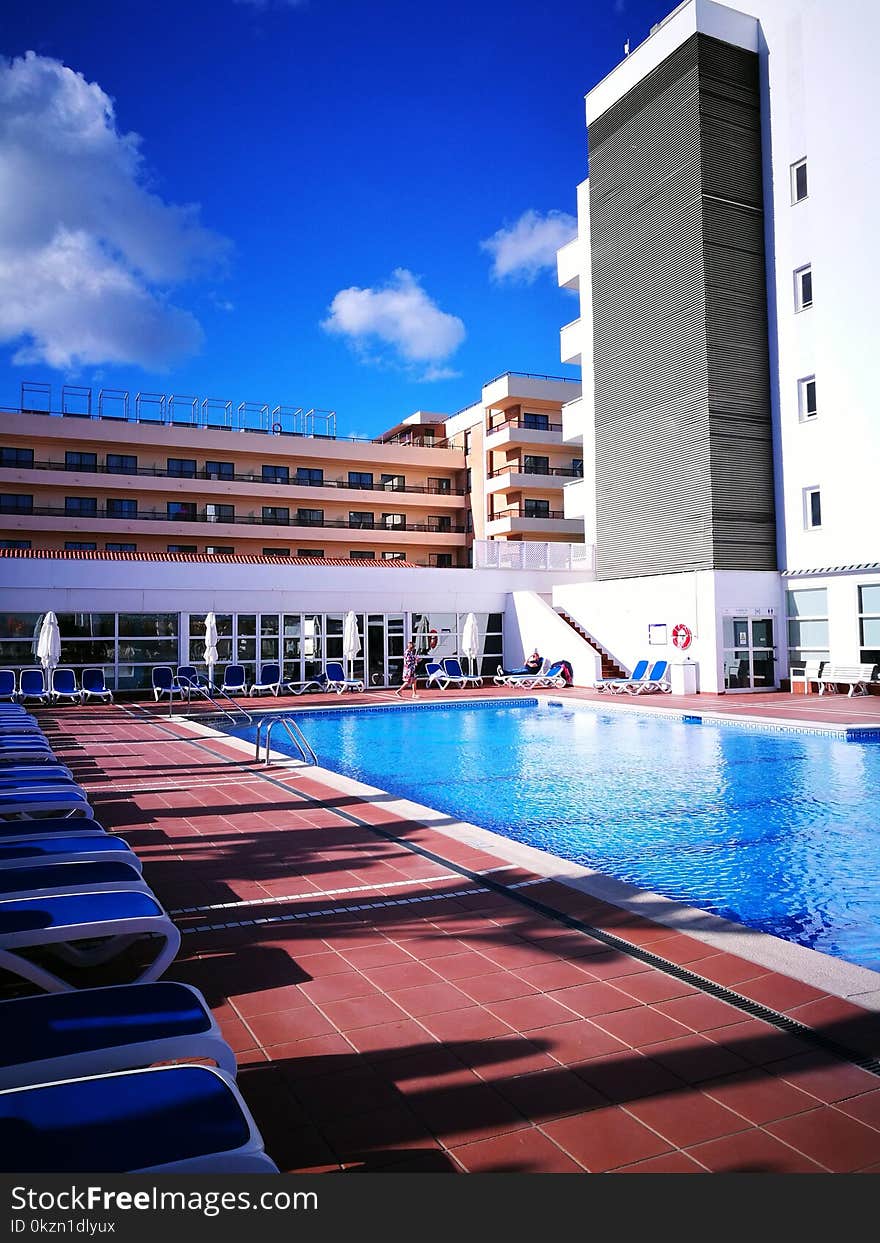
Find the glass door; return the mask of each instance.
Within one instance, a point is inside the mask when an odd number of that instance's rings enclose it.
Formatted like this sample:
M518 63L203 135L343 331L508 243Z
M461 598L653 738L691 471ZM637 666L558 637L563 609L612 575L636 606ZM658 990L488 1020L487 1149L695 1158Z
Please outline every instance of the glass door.
M774 689L776 684L775 669L775 650L772 618L735 616L723 618L724 688L728 691L757 691Z

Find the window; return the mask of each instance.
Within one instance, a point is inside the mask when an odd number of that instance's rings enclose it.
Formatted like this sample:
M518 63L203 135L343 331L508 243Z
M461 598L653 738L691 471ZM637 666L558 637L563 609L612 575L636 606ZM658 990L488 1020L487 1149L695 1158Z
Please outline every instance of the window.
M348 471L348 486L354 488L361 488L372 489L374 486L373 472ZM385 477L383 475L383 483Z
M223 461L206 461L205 466L205 477L209 479L228 480L234 480L234 463Z
M67 451L65 454L65 469L68 471L86 471L93 472L97 470L97 454L93 453L74 451Z
M429 515L427 524L429 530L440 532L450 532L452 528L451 516L447 515Z
M830 649L829 640L827 589L806 588L786 591L788 622L788 642L791 667L799 667L810 661L828 659Z
M807 162L805 158L791 165L791 199L793 205L808 197L807 172Z
M813 304L812 274L811 266L807 265L795 272L795 310L800 311L810 308Z
M65 513L69 515L74 515L95 516L97 513L97 499L93 497L65 497Z
M105 549L112 552L127 552L132 553L137 551L137 547L136 543L122 542L106 542Z
M301 485L314 486L323 486L324 478L324 474L323 469L319 468L298 467L296 471L296 483Z
M234 555L234 547L230 546L206 546L205 552L209 555Z
M540 413L533 413L523 412L523 427L528 429L549 431L549 415Z
M799 417L801 421L807 421L817 417L816 381L814 375L798 380L798 395Z
M816 487L804 488L803 496L804 500L804 521L806 529L819 529L822 524L820 489Z
M383 526L387 529L404 529L406 525L406 519L404 514L400 513L383 513L381 521Z
M297 551L297 556L300 557L323 559L325 554L323 549L307 548L299 548Z
M403 561L407 558L405 552L400 552L384 550L381 554L381 559L388 561Z
M372 529L374 526L374 516L371 512L361 511L350 511L348 524L350 528L361 528Z
M452 553L431 553L429 556L429 565L433 567L442 568L450 568L453 566Z
M106 513L107 517L120 518L137 518L137 499L108 498L106 502Z
M267 506L262 506L262 521L264 524L289 525L289 508L285 507Z
M406 486L405 478L403 475L389 474L382 474L381 479L381 485L384 490L393 491L404 491Z
M429 477L428 482L428 489L429 493L440 494L449 494L451 491L451 483L449 479L443 478L435 478Z
M28 540L2 539L0 542L0 548L7 549L28 549L32 547L32 541Z
M222 504L208 503L206 506L206 520L209 522L234 522L235 518L235 512L234 505L228 504Z
M261 554L265 557L290 557L290 548L274 547L264 547Z
M197 510L195 502L187 502L169 501L166 507L167 516L169 520L186 521L195 521L197 517Z
M138 460L135 455L121 454L114 454L108 453L106 457L106 465L108 473L136 474L138 467Z
M195 459L167 458L167 474L171 477L182 477L191 478L196 476L196 463Z
M523 505L523 512L525 517L536 518L547 518L550 516L549 501L545 499L535 499L525 498Z
M862 663L880 663L880 584L859 586L859 607L860 641L861 646L860 659Z
M96 551L97 546L95 542L73 541L67 541L65 544L65 550L80 551Z
M190 545L170 544L166 546L169 553L184 554L197 554L197 545Z
M571 459L571 469L573 477L583 477L584 471L584 466L583 459Z
M289 484L289 470L288 466L268 465L263 464L262 467L262 482L268 483Z
M530 474L549 475L549 457L541 456L525 455L523 461L523 467L524 473Z
M5 467L23 467L27 468L33 466L34 457L33 450L25 448L2 447L0 450L0 466Z
M324 511L321 509L305 508L298 508L296 520L298 525L311 526L323 526L324 522Z
M350 550L350 560L376 560L376 555L374 551L356 550Z
M0 512L5 513L29 513L33 512L33 496L25 494L0 494Z
M472 487L472 472L471 468L467 468L466 472L466 476L465 487L466 494L470 494Z

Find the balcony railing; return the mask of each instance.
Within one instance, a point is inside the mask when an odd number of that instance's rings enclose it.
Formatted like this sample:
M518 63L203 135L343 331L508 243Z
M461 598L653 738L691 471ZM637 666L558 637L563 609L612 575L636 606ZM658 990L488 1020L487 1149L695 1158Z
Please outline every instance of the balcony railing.
M407 522L385 525L379 519L371 524L358 520L323 518L290 515L286 518L275 515L268 517L259 514L223 516L203 510L181 513L170 513L154 510L139 510L135 512L113 512L101 506L92 511L69 511L62 507L35 506L28 508L0 506L0 515L20 517L55 517L67 519L108 519L118 521L163 521L179 523L196 523L323 528L376 531L389 535L402 531L428 532L434 534L465 534L465 527L456 525L445 526Z
M524 430L537 431L562 432L562 423L549 423L544 426L536 426L526 421L525 416L511 416L511 417L492 424L488 427L487 432L489 434L509 428L520 428Z
M129 468L114 468L105 464L85 465L75 465L47 460L24 463L4 462L0 459L0 469L53 471L134 477L206 480L217 482L239 482L265 484L276 486L306 487L389 492L437 496L446 495L465 496L464 490L426 485L415 485L375 482L371 484L350 482L346 480L316 480L293 477L285 479L264 479L262 474L248 473L236 473L223 475L203 469L187 472L158 467L141 466Z
M583 478L583 470L560 467L553 467L537 469L520 463L510 463L505 466L490 472L488 478L496 478L506 474L523 474L533 476L545 476L571 478Z
M513 518L523 518L543 520L557 520L566 518L564 511L551 510L539 512L533 512L522 506L514 506L488 516L490 522L502 519Z

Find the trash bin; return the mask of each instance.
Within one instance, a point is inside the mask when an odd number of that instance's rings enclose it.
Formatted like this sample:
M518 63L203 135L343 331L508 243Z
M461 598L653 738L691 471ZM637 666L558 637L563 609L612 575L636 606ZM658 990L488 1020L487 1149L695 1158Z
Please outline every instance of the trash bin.
M698 667L695 662L688 661L670 665L670 681L671 693L675 695L692 695L697 693L697 677Z

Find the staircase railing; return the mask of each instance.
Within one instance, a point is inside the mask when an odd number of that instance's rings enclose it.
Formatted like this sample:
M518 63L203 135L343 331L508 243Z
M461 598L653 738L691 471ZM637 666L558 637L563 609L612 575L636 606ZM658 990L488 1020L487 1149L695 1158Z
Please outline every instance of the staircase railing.
M283 726L291 742L296 748L305 764L312 766L318 765L319 762L315 753L297 722L293 718L273 716L264 718L257 722L255 746L255 761L260 763L261 753L261 739L263 727L265 724L265 753L263 762L268 765L270 761L270 741L273 730L277 724Z

